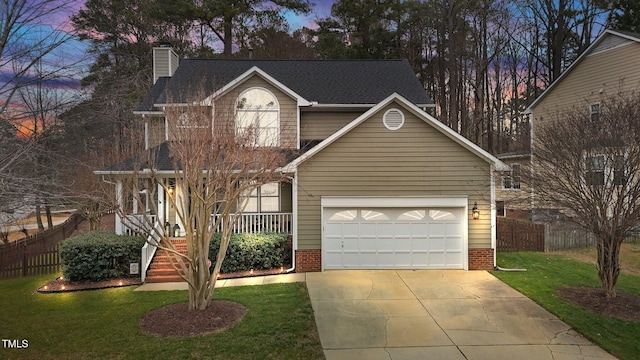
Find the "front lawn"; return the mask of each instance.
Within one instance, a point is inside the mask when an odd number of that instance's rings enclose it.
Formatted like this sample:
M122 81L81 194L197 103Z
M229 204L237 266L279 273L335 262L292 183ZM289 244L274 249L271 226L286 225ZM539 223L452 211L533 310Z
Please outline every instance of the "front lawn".
M186 302L187 291L135 292L133 287L77 292L46 294L37 293L36 289L53 277L49 275L0 281L0 338L8 340L27 340L28 347L20 349L0 347L0 359L101 359L105 358L138 359L324 359L306 286L302 283L222 288L216 290L215 300L235 301L244 305L248 310L243 320L227 331L204 336L184 338L158 338L141 332L139 326L140 317L148 311L171 303Z
M495 276L533 300L557 316L592 341L621 359L637 359L640 352L640 342L637 337L640 332L640 322L625 321L599 315L565 301L556 294L556 290L563 287L585 286L592 287L600 287L595 266L588 263L574 260L565 255L549 253L520 252L522 253L498 253L497 264L503 268L526 268L527 272L494 272ZM624 274L624 269L616 288L640 296L640 277Z

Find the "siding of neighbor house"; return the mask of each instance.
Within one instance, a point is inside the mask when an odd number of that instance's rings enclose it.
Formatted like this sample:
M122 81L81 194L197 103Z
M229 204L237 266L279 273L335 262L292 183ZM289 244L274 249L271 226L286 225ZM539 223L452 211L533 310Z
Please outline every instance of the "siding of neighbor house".
M325 139L355 119L363 113L361 112L303 112L301 115L301 125L300 134L301 140L321 140Z
M590 103L600 102L603 96L612 96L622 89L640 89L640 68L638 64L640 57L640 43L634 43L597 52L588 55L567 74L565 78L556 85L533 109L534 137L535 135L535 127L542 125L545 121L554 117L559 112L570 110L574 106L588 113ZM603 93L599 94L602 88Z
M258 75L255 75L250 77L216 101L215 111L217 112L215 121L219 121L219 119L234 119L234 105L237 98L243 91L253 87L258 87L266 89L272 92L279 102L280 110L280 146L287 147L297 148L297 118L298 116L296 100L286 94L270 84Z
M453 196L468 195L469 211L476 200L482 215L480 220L469 220L469 248L491 248L490 201L490 165L430 126L400 105L390 104L302 164L298 167L298 249L321 249L321 196ZM387 130L382 122L383 112L392 107L399 108L405 115L405 123L401 129L394 131Z
M527 155L522 157L506 158L499 158L505 163L510 166L514 164L520 164L521 173L519 189L503 187L505 175L505 173L498 172L494 173L494 177L496 192L496 201L505 201L505 210L518 210L527 211L531 209L531 189L528 184L531 161Z

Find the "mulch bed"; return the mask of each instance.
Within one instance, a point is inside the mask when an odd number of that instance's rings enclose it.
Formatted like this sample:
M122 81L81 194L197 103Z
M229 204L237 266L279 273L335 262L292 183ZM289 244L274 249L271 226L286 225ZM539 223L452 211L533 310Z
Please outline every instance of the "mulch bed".
M640 321L640 296L622 291L616 289L616 297L612 299L607 299L601 288L583 287L569 287L559 289L556 291L559 296L572 303L604 316L611 317L627 321Z
M247 310L243 305L237 303L226 301L213 301L207 309L203 310L188 310L188 303L181 303L169 305L150 311L144 314L140 321L140 328L146 333L163 338L168 337L184 337L204 335L226 330L238 322L242 320Z
M55 293L86 290L93 290L118 287L127 286L141 285L142 283L139 277L133 278L120 278L97 282L69 282L60 277L45 284L36 290L41 293ZM220 274L218 280L246 277L262 276L271 275L275 275L283 273L289 266L288 265L278 268L263 270L246 271L224 274Z

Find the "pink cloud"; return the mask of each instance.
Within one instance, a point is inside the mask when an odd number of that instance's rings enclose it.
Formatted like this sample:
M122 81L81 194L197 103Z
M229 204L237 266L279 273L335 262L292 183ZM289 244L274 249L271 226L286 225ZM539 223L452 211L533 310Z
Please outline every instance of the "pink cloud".
M294 30L299 29L303 27L311 28L313 29L317 28L317 20L331 16L331 6L338 0L316 0L311 13L306 15L298 15L290 13L286 17L290 24L291 29Z

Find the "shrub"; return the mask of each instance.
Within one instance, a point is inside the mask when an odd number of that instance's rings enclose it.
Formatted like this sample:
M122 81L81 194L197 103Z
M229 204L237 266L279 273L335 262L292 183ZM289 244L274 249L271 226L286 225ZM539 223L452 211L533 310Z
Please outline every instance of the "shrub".
M257 270L270 269L284 265L290 254L287 253L287 249L288 235L280 233L263 233L253 234L244 233L240 234L232 234L225 258L221 267L221 273L229 273L249 270L253 269ZM220 244L220 234L214 234L210 245L209 256L212 262L212 267L215 266L215 262Z
M91 232L65 240L60 250L63 276L70 281L101 281L129 275L129 262L141 262L141 249L145 242L143 238L135 236L119 236L113 233L101 232Z

